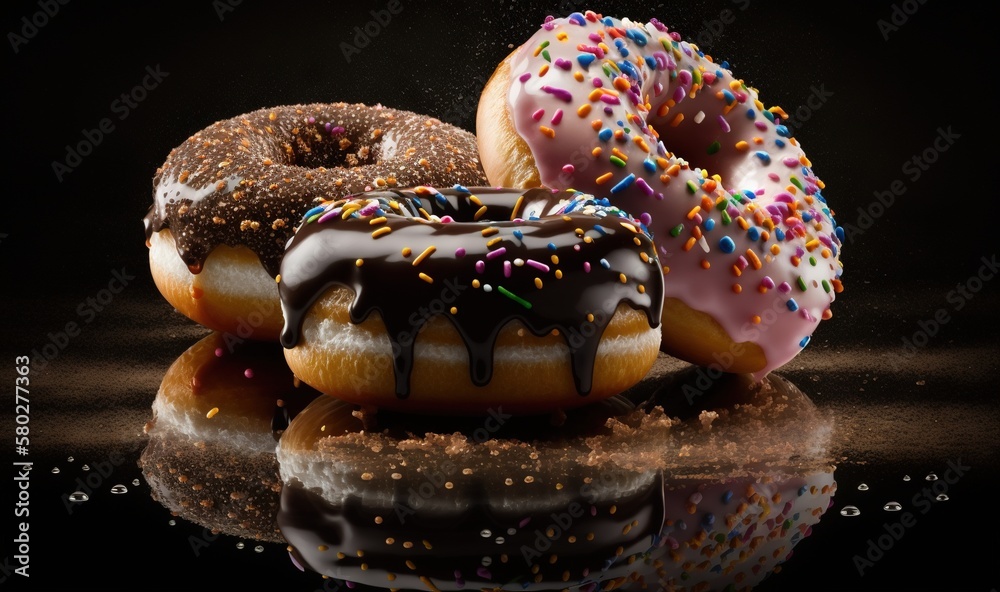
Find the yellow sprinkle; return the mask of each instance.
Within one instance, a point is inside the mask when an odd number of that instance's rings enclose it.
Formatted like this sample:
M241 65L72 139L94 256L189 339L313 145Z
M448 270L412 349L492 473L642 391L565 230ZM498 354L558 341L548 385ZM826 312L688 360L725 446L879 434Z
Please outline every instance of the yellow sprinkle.
M279 274L278 274L275 279L276 283L280 283L281 279L281 275Z
M501 237L496 237L487 242L487 247L490 248L502 241L504 239Z
M410 568L412 570L416 570L416 567L412 560L407 560L405 563L409 569Z
M490 236L499 232L499 228L491 226L486 228L481 231L481 235L484 237Z
M568 34L564 31L562 31L557 34L557 39L561 41L565 41L568 37Z
M633 237L633 243L637 246L641 246L641 240L637 237Z
M474 220L477 221L484 215L485 215L487 211L487 207L483 204L477 211L474 216Z
M627 283L627 278L625 274L624 273L620 273L619 276L621 283Z
M535 278L534 279L534 283L537 289L542 289L543 287L543 283L541 279L537 277Z
M551 255L550 260L554 266L559 264L559 259L558 255L553 254L554 255Z
M450 310L450 313L454 315L457 314L458 310L457 307L452 306Z
M638 231L634 225L628 222L620 222L620 225L625 228L633 232L634 233L638 233Z
M375 239L390 233L392 230L389 226L384 226L376 230L371 233L372 238Z
M370 225L378 225L386 222L388 220L383 216L381 216L376 218L372 218L369 222Z
M422 542L426 549L430 550L433 548L430 542L426 540L423 540Z
M805 246L807 250L811 252L812 251L819 247L820 243L818 239L814 239L807 242Z
M749 150L749 143L741 140L742 141L737 142L735 145L736 150L741 151L741 152Z
M362 267L364 263L364 260L360 258L358 258L355 263L357 267Z
M403 257L408 257L412 254L412 250L408 247L404 247L403 249L402 247L401 253Z
M600 147L594 147L591 152L593 157L596 158L600 157L604 150Z
M649 257L646 252L640 252L640 258L646 263L650 262L649 261Z
M413 260L412 265L415 266L419 265L422 261L428 257L436 251L436 247L432 245L428 247L417 257Z
M472 202L474 205L481 206L483 205L481 201L478 197L474 195L470 195L468 198L470 202Z
M543 77L547 73L549 69L549 65L548 64L544 64L540 69L538 75L539 77Z
M517 199L511 214L510 220L514 220L519 212L524 200L524 196L522 193Z
M687 219L692 220L693 220L696 215L702 210L701 206L696 206L690 210L687 215Z
M640 284L639 286L638 284L638 291L640 294L644 294L645 293L645 289L644 285Z
M481 283L478 279L474 279L472 283L473 287L478 289L481 285Z
M219 414L219 409L218 407L214 407L206 413L206 417L210 419L214 417L218 412Z
M588 313L586 317L588 322L593 322L595 318L595 317L592 313Z
M563 273L561 270L557 270L556 269L555 274L556 279L562 279L563 275Z
M418 277L422 280L432 285L434 280L431 277L426 274L422 272L418 274Z
M584 80L584 76L582 72L579 71L575 71L573 75L574 79L578 82L583 82Z

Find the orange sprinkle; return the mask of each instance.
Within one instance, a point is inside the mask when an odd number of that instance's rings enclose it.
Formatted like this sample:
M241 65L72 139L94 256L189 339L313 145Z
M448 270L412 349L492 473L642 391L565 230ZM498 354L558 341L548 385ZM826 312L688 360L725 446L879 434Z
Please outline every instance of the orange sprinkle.
M620 129L618 129L614 131L614 136L616 140L621 141L624 139L624 130Z
M206 417L210 419L214 417L220 411L218 407L213 407L212 409L207 412Z
M588 94L588 99L592 102L598 101L603 94L604 94L600 88L596 88Z
M657 116L662 117L666 115L670 108L670 101L661 104L657 110Z
M638 145L641 150L648 153L650 152L650 148L644 139L640 136L635 136L633 139L634 143Z
M496 237L487 242L487 247L491 248L496 244L502 241L504 239L501 237Z
M546 126L539 126L539 129L542 134L550 138L555 138L555 132L553 129Z
M545 64L540 68L538 76L541 77L545 76L549 69L549 64Z
M578 82L583 82L584 80L584 76L582 72L579 71L575 71L573 75L574 79Z
M594 131L598 131L603 127L603 123L600 119L596 119L591 121L591 126Z
M700 266L704 269L710 269L711 265L709 261L707 259L703 259L700 263Z
M751 322L754 324L760 324L762 320L760 316L756 315L755 315L751 318Z
M431 277L426 274L422 272L418 274L418 277L422 280L432 285L434 280Z
M735 147L737 151L741 151L741 152L749 150L749 143L741 140L735 144Z
M820 246L820 242L817 238L812 240L808 241L805 246L807 250L811 252Z
M682 113L678 113L671 121L669 125L672 127L677 127L684 119L684 114Z
M686 242L682 249L685 251L689 251L695 245L697 241L694 237L690 237Z
M779 245L775 244L770 247L771 254L773 255L777 255L780 253L781 249Z
M751 249L747 249L746 256L749 261L755 270L759 270L762 265L760 260L756 253Z
M591 111L591 104L584 104L579 107L577 111L578 116L582 118L587 116Z
M357 267L362 267L364 263L364 261L362 258L358 258L355 263Z
M740 284L734 284L732 287L733 292L737 294L739 294L742 292L742 288Z
M627 278L625 274L624 273L620 273L619 275L619 279L623 284L627 283Z
M419 265L422 261L428 257L436 251L436 247L432 245L428 247L418 256L413 260L412 265L415 266Z
M628 160L628 155L620 151L617 147L613 147L612 150L612 154L627 162Z
M796 256L792 256L790 259L791 263L796 267L800 264L801 260L800 258Z
M614 173L608 172L602 175L601 175L594 180L598 185L602 185L606 183L612 179Z
M602 148L600 147L595 147L592 151L592 156L596 157L594 158L600 157L603 152Z
M702 210L701 206L696 206L690 210L686 215L687 219L692 220L693 220L696 215Z
M739 266L734 264L732 267L733 275L737 277L739 277L742 275L742 271L739 267Z

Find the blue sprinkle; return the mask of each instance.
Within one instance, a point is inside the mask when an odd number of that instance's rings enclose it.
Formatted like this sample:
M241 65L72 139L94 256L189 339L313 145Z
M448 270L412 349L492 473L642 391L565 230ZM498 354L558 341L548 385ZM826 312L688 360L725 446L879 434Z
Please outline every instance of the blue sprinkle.
M702 522L704 526L710 527L715 524L715 517L713 513L706 513L703 517Z
M655 59L649 56L645 57L645 62L650 69L655 69L657 65Z
M599 132L598 137L603 141L609 141L613 136L613 131L609 128L604 128Z
M583 14L579 12L573 12L568 18L569 21L581 26L585 26L585 18Z
M753 109L748 109L746 113L747 118L753 121L756 117L756 111Z
M557 249L557 247L555 243L551 242L549 242L547 246L548 249L552 251L556 251Z
M731 490L727 490L723 495L722 498L722 502L728 504L731 500L733 496L733 492Z
M736 101L735 95L730 91L728 89L724 89L722 92L727 105L730 105Z
M683 531L687 529L687 527L686 522L682 520L679 520L675 522L675 529Z
M838 239L842 242L844 242L846 238L845 232L843 227L841 226L837 226L835 230L835 233Z
M799 347L804 348L809 342L811 338L810 336L805 336L799 343Z
M761 112L765 117L767 119L771 122L773 123L774 121L774 116L772 112L765 110Z
M771 157L766 152L762 151L757 151L755 154L756 157L762 161L766 165L771 163Z
M725 236L720 239L718 246L722 252L727 254L735 252L735 243L729 236Z
M651 160L647 159L643 161L643 165L646 171L652 173L656 173L656 163Z
M601 266L605 269L610 269L610 263L604 258L603 257L600 261Z
M639 79L639 73L631 63L627 61L617 62L617 64L620 70L624 72L630 76L634 79Z
M756 194L752 191L748 189L747 190L743 190L742 195L751 200L757 199L756 198Z
M780 148L784 148L786 144L783 140L779 139L775 139L775 145Z
M808 488L804 485L800 487L798 491L798 495L801 496L805 494L808 490Z
M710 218L704 222L704 229L706 232L710 231L714 229L716 223L714 219Z
M728 61L724 60L725 61L721 62L720 67L727 70L730 69L730 65L729 65ZM721 77L721 73L719 73L720 78Z
M440 193L436 193L435 196L436 201L442 205L447 204L447 199L444 195Z
M611 193L617 193L629 187L635 180L635 174L630 174L619 182L611 189Z
M519 230L514 230L512 234L515 237L519 240L523 239L523 233Z
M797 311L799 307L793 298L790 298L786 303L788 310L793 311L791 312ZM804 339L806 339L806 341L808 341L808 337Z
M777 134L782 137L789 137L789 132L788 128L784 125L777 125L775 128Z
M323 212L326 206L316 206L307 211L304 215L302 219L307 219L312 216L319 213Z
M600 225L595 225L594 228L596 230L602 235L607 235L607 231Z
M710 572L715 573L721 573L722 571L722 567L721 563L719 564L715 564L710 570Z
M779 228L775 228L775 235L778 241L784 241L785 239L785 235L784 231Z
M471 193L467 188L459 184L454 184L453 189L459 192L466 193Z
M802 218L804 222L809 222L813 220L813 216L811 213L807 212L803 212L802 214Z
M605 17L602 21L605 26L614 26L614 22L612 18L610 17Z
M747 232L747 236L751 241L755 241L759 240L760 236L760 230L756 227L750 227Z
M596 59L596 55L589 53L582 53L577 56L577 60L580 65L586 69Z
M569 203L563 210L563 214L569 213L576 209L581 203L579 200L574 200Z
M641 47L647 45L647 40L644 34L640 31L636 29L626 29L626 36L632 40Z

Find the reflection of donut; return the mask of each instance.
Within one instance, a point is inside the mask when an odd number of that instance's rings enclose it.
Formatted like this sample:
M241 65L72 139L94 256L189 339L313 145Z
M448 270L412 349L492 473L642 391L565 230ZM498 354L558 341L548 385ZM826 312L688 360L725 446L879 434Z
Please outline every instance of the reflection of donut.
M775 375L758 384L744 376L723 380L693 408L702 410L689 420L672 419L650 400L637 410L621 395L569 412L564 424L556 429L537 418L493 416L486 420L429 418L415 434L409 416L379 413L377 430L366 429L350 405L330 397L319 397L297 416L282 438L277 452L284 486L278 523L295 563L360 589L407 589L602 590L607 589L698 590L749 589L777 569L830 505L835 486L827 455L830 423L801 392ZM678 393L672 387L660 395L675 401Z
M755 90L733 77L725 63L718 65L655 19L647 25L585 13L547 21L535 35L500 64L481 97L477 122L478 139L484 167L491 183L514 187L545 185L557 189L570 188L611 198L614 203L636 215L649 217L666 276L663 341L664 351L700 365L715 364L730 372L754 372L759 377L790 360L805 346L821 318L828 318L835 292L841 291L839 251L843 237L820 191L823 186L797 142L780 123L781 108L765 109Z
M288 362L297 377L320 390L360 405L423 412L474 413L501 406L510 413L541 412L573 407L615 394L639 382L655 361L658 349L662 278L650 240L639 223L617 209L573 192L554 194L544 189L524 192L479 188L438 191L421 186L412 191L371 192L314 208L289 244L281 266L279 289L286 325L282 336Z
M473 134L416 113L374 106L338 103L285 106L259 110L211 125L173 150L154 178L153 204L145 219L152 275L166 299L186 316L210 328L262 339L276 339L282 324L274 282L285 245L299 219L318 199L330 199L373 188L433 183L484 184Z
M165 375L153 404L154 419L147 425L149 441L140 458L140 466L156 500L174 513L208 528L240 537L282 542L275 521L280 489L275 456L276 430L284 429L289 415L298 412L318 393L305 385L297 389L277 344L248 342L234 346L223 334L212 333L184 352L171 366Z

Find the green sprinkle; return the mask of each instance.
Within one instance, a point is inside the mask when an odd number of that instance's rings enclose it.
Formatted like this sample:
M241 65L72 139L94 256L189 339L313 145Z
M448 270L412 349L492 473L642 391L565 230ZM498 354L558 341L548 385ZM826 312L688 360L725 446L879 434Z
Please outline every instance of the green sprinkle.
M817 261L814 256L809 257L809 261L812 266L816 266L817 265Z
M698 68L691 68L691 72L694 84L701 85L702 83L702 76Z
M805 282L803 278L801 276L797 278L797 284L799 288L803 292L807 290L807 287Z
M550 41L546 40L547 41L543 41L540 45L541 49L545 49L546 48L550 45Z
M716 209L720 211L724 211L727 209L728 203L729 203L727 198L726 200L721 200L715 205Z
M831 289L829 284L827 280L822 280L822 286L825 292L829 293Z
M708 147L707 152L709 155L713 155L717 153L721 148L721 144L719 141L715 141Z
M689 193L694 194L697 192L698 188L697 184L692 180L688 180L686 185Z
M501 286L497 286L497 290L502 294L514 301L523 306L527 309L531 309L532 306L531 303L516 295Z
M683 226L684 225L680 224L672 228L670 232L671 236L676 237L683 231Z
M620 158L616 156L612 155L609 160L613 164L619 167L625 167L627 163Z
M548 50L543 50L541 53L542 56L546 61L551 63L551 59Z
M723 211L721 215L721 218L723 225L727 225L731 223L732 219L728 213L729 212Z
M796 177L792 176L790 179L791 183L796 186L799 190L803 190L804 192L804 189L801 183Z

